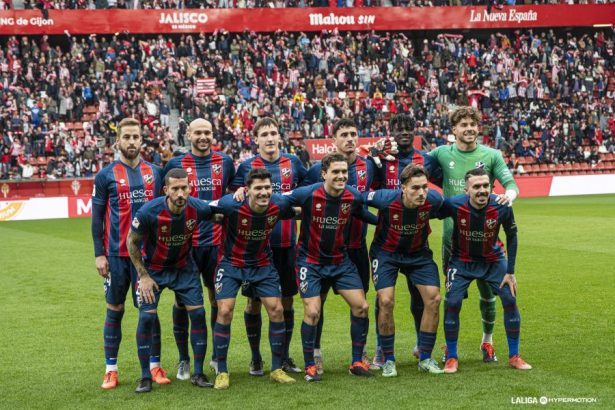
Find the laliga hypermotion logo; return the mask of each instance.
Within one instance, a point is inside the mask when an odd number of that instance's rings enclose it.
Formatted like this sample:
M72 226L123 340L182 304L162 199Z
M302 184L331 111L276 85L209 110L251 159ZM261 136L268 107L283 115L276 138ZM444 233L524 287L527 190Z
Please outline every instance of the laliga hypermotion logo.
M75 195L78 195L81 185L79 181L78 180L74 180L71 184L71 188L72 190Z

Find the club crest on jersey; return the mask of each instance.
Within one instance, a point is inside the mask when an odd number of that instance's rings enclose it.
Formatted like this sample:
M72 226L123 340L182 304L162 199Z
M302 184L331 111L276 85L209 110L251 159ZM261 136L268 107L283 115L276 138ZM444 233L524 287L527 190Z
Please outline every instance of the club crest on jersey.
M219 175L221 173L222 167L220 164L213 164L212 166L212 170L215 174Z
M422 211L420 212L419 213L419 218L423 220L428 218L429 214L429 211Z
M138 229L140 225L140 221L135 217L132 222L132 226L136 229Z
M348 213L350 211L351 205L350 203L344 203L341 205L341 209L343 213Z
M143 176L144 182L147 184L151 184L153 181L153 175L147 174Z
M497 224L497 220L493 219L488 219L486 222L488 228L490 229L494 229Z
M196 220L192 219L190 219L186 221L186 225L188 229L192 231L194 228L196 224Z
M485 167L485 163L482 161L479 161L475 162L475 168L482 169L486 168Z
M366 178L366 174L367 174L365 170L360 170L357 172L359 179L364 180Z
M277 221L278 217L274 215L267 218L267 221L269 225L274 225Z
M461 218L460 223L462 226L466 226L467 222L466 219L462 219Z
M291 172L290 168L282 168L281 171L283 177L287 177L290 176Z

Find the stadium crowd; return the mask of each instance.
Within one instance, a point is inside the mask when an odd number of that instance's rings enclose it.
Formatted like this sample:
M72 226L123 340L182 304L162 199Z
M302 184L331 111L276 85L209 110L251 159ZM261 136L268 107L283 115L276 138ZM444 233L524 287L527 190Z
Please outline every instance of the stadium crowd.
M615 152L613 109L614 90L614 32L598 30L579 35L569 32L519 30L509 33L495 33L480 39L445 33L429 39L413 39L410 33L321 31L316 33L231 33L221 30L214 33L176 37L117 35L56 38L10 37L0 52L0 90L1 178L90 176L112 159L117 119L132 115L144 123L145 159L164 164L185 141L187 124L196 117L210 118L216 129L216 148L239 160L252 156L251 130L258 117L273 116L279 120L286 152L301 150L301 138L329 138L333 121L342 117L354 117L362 137L379 137L389 135L387 118L400 111L414 116L417 134L423 137L426 150L446 143L450 131L447 116L450 105L470 103L483 112L483 143L501 149L514 167L515 157L531 157L542 163L596 161L598 153ZM216 94L196 94L197 78L216 78ZM177 131L171 127L172 111L177 108L180 118Z
M328 7L330 4L329 0L25 0L24 8L55 9L169 9L198 8L261 8L314 7ZM446 6L493 5L497 7L504 4L515 5L517 0L403 0L337 0L331 5L339 7L383 7L387 6L408 7L437 7ZM533 0L525 4L611 4L614 0Z

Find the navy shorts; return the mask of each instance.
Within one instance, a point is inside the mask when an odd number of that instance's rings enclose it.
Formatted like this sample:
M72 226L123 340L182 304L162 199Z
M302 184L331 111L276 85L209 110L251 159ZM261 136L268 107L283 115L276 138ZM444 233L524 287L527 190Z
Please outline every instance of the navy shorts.
M217 267L215 281L215 300L235 298L241 286L242 294L252 298L259 297L281 297L281 290L278 273L272 266L256 267L235 267L226 261L222 261Z
M292 297L298 293L298 289L296 281L295 268L295 259L296 249L291 247L285 248L272 248L272 257L273 265L279 276L282 297ZM248 297L253 298L254 292L246 291L245 292L242 287L242 295Z
M136 295L140 310L144 311L156 309L162 292L165 288L169 288L175 292L175 298L177 302L183 305L194 306L199 306L203 305L203 297L200 276L194 265L191 262L187 267L180 269L171 269L159 271L148 271L150 276L158 284L159 290L154 290L155 298L155 302L151 304L145 303L140 297L137 283L137 288Z
M193 247L192 252L198 271L202 276L204 285L208 288L214 290L214 280L217 263L219 246L201 246L199 247Z
M298 258L296 270L297 280L300 294L302 298L309 298L319 296L325 288L333 287L335 291L346 290L363 289L363 285L358 273L356 266L351 262L349 258L345 258L341 263L334 265L322 265L307 262L305 258Z
M484 280L496 294L501 293L499 287L507 271L507 263L506 258L496 262L487 263L485 262L462 262L452 258L449 263L448 269L446 273L446 298L449 299L459 298L463 299L471 282L476 279Z
M370 257L372 262L372 278L376 291L390 287L395 287L399 271L406 275L412 285L435 286L439 288L440 282L437 265L434 263L432 252L427 250L422 251L411 254L393 253L380 250L372 250Z
M136 294L135 292L136 286L130 286L136 284L137 280L137 271L129 257L108 256L109 272L109 277L105 279L104 284L105 297L108 304L124 304L126 299L127 293L130 289L134 306L138 307Z
M362 248L347 249L349 257L352 262L357 268L358 273L360 278L362 282L364 292L367 293L369 289L370 277L370 261L366 244L363 244Z

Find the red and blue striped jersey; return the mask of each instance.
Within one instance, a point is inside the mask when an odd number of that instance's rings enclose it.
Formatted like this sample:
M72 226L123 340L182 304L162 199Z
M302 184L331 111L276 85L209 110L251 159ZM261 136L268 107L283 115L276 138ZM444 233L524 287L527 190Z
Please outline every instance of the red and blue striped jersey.
M375 166L373 162L357 155L355 162L349 164L347 185L352 187L361 193L365 193L369 191L374 181L375 175ZM347 245L349 249L358 249L364 246L367 232L367 224L359 219L353 218L347 226L349 232L347 233L348 241ZM304 182L304 185L310 185L322 181L321 170L321 163L317 163L310 168Z
M212 213L208 203L189 196L185 209L179 214L175 214L170 211L166 195L149 202L138 211L133 219L131 226L132 231L143 236L144 264L148 270L156 271L186 267L192 259L191 253L193 236L198 228L198 223L205 219L209 219Z
M425 249L429 249L428 237L431 232L429 220L438 217L438 212L444 199L437 191L429 190L425 204L416 208L408 208L403 205L402 198L402 190L378 190L363 195L368 205L379 209L378 216L378 223L372 244L372 249L381 250L394 253L410 254Z
M302 216L298 246L298 255L311 263L329 265L341 263L346 257L347 231L346 226L355 215L367 220L374 216L365 209L360 193L355 189L348 186L339 197L334 197L326 193L323 182L299 188L285 195L290 201L292 206L302 206Z
M301 184L306 175L307 171L301 162L296 156L288 154L282 154L278 160L271 162L267 161L259 155L244 161L239 165L234 179L231 184L231 189L234 190L245 185L245 181L250 170L257 168L266 168L272 175L273 194L282 194L291 191ZM296 221L292 220L280 220L276 225L271 236L271 247L278 248L283 248L294 247L296 243Z
M236 267L255 267L268 266L272 264L271 257L270 239L279 221L294 218L295 213L288 199L278 194L272 194L270 205L264 213L257 213L251 209L247 198L242 202L236 201L230 193L218 201L210 203L213 212L225 215L223 229L223 250L221 260L227 262Z
M442 182L442 172L439 164L435 159L424 152L414 149L407 153L398 153L394 161L383 161L382 167L378 168L377 183L380 188L387 189L400 189L400 174L407 165L412 164L422 165L428 172L430 176L429 180L435 184L441 186Z
M105 256L114 256L129 257L126 242L132 219L137 212L144 204L160 195L163 181L160 168L145 161L140 161L136 167L132 168L118 160L111 163L102 169L95 177L92 204L105 207L103 242Z
M506 258L506 254L498 238L500 226L504 228L507 239L508 263L508 272L513 273L515 264L517 244L517 229L512 208L506 205L500 205L496 203L496 195L490 194L488 205L481 209L475 209L470 203L468 195L460 195L448 198L444 201L440 211L440 218L452 217L454 224L452 238L451 258L464 262L495 262Z
M164 169L163 175L173 168L182 168L187 172L191 189L191 196L204 200L210 201L219 199L226 194L228 188L234 176L235 172L234 164L231 158L220 152L213 151L205 157L198 157L189 152L181 156L172 158L167 164ZM208 221L201 221L193 237L193 246L216 246L221 244L222 226Z

